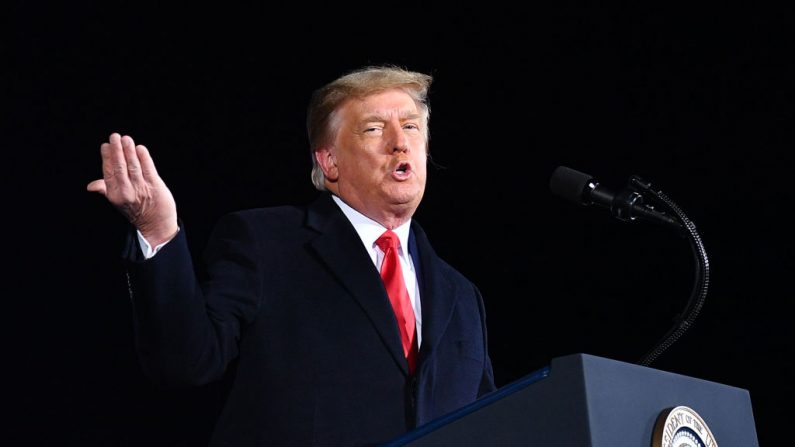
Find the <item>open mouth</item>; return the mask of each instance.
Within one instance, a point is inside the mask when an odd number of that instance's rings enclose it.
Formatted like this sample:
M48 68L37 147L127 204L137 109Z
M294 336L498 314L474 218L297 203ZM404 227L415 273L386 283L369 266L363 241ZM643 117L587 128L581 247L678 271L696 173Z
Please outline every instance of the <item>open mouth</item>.
M393 178L399 180L403 180L407 179L410 175L412 170L410 163L406 162L401 162L392 172Z

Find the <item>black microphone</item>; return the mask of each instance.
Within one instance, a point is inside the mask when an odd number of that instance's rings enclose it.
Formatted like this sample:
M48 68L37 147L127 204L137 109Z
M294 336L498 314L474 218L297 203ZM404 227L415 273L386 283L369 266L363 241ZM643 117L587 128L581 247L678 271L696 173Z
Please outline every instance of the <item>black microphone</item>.
M569 201L586 206L597 205L608 209L615 218L625 221L632 221L640 219L681 231L685 228L676 220L663 212L656 210L650 205L644 203L644 198L636 189L647 189L651 186L635 175L631 177L629 183L630 187L615 193L601 184L590 175L564 166L558 166L550 178L550 188L553 193Z

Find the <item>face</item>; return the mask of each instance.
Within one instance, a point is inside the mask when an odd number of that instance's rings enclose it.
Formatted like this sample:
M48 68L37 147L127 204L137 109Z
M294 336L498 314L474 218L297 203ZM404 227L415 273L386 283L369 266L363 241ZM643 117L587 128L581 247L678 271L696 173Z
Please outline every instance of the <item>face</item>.
M411 97L400 89L394 89L378 93L359 100L351 100L343 104L335 116L338 131L331 146L317 150L316 156L327 177L327 187L351 206L371 218L389 227L385 221L400 224L413 214L423 197L426 181L427 142L425 136L425 120Z

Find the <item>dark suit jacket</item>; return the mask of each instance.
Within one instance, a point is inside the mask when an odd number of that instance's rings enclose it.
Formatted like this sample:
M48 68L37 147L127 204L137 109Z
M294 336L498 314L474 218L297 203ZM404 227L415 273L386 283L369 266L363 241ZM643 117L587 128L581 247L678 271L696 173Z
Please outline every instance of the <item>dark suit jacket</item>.
M394 315L378 272L354 229L327 192L307 207L275 207L236 212L221 218L208 242L205 259L209 281L198 284L183 230L152 259L141 262L138 246L128 245L127 259L139 357L145 374L159 382L169 384L204 384L222 377L230 361L237 360L235 378L210 444L240 447L252 445L366 445L387 441L415 427L456 409L495 389L488 351L484 307L480 293L474 285L436 255L419 224L412 222L409 249L419 273L423 327L417 374L409 376Z

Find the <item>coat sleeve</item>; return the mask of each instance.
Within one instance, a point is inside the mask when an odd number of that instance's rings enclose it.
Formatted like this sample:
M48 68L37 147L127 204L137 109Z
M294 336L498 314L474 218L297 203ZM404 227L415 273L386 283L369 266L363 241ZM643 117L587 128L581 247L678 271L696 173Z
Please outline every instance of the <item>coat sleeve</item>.
M229 363L238 355L238 341L242 329L256 316L261 298L261 278L257 258L258 248L250 222L235 214L230 214L220 220L210 237L205 254L208 275L205 284L199 283L188 246L184 227L158 254L148 260L142 260L128 247L125 257L133 309L136 348L143 371L153 381L168 385L202 385L221 378Z

